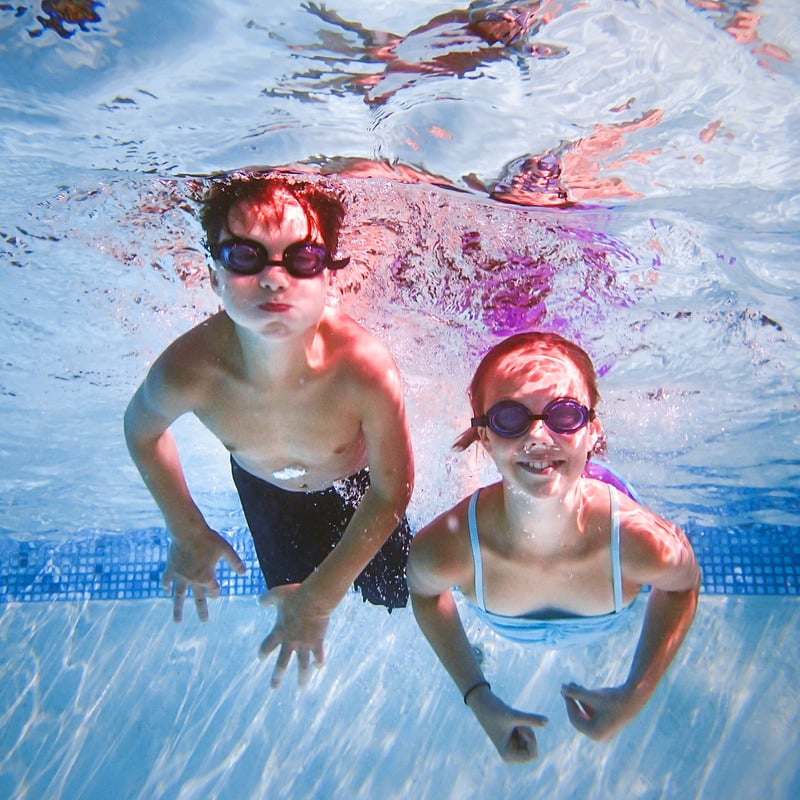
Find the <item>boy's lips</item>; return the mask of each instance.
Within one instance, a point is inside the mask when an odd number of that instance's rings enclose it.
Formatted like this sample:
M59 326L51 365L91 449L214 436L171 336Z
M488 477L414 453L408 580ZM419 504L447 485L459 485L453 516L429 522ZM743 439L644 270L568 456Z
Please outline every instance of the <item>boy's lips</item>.
M285 303L274 301L269 301L259 305L259 308L264 311L272 313L280 313L289 310L291 306Z

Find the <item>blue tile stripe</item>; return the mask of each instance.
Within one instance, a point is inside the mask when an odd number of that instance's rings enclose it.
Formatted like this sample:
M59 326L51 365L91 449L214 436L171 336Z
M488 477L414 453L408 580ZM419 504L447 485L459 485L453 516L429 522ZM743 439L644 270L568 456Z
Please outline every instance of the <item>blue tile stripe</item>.
M711 594L752 595L780 595L797 596L800 592L800 527L754 524L738 528L692 529L687 527L686 532L692 543L698 562L703 570L703 592Z
M168 538L164 529L154 528L115 534L89 531L74 535L67 542L48 539L25 541L6 539L0 543L0 603L70 600L106 600L151 598L164 596L160 582L168 551ZM703 572L703 592L708 594L797 596L800 592L800 527L753 525L739 528L687 529ZM224 565L217 569L223 595L258 595L266 590L247 529L222 531L248 567L247 575L239 577Z
M8 540L0 544L0 603L69 600L141 599L165 596L159 581L167 560L169 540L164 529L155 528L115 534L92 532L72 535L68 542L47 540L23 541ZM233 545L247 567L246 576L238 576L224 565L217 570L222 595L255 595L265 592L265 584L257 562L249 531L245 530L220 531Z

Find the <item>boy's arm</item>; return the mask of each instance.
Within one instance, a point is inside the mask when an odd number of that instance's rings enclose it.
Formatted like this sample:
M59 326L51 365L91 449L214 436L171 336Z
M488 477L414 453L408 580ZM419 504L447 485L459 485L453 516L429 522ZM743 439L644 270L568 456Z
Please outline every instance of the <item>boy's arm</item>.
M623 574L627 579L651 586L644 621L627 680L621 686L590 690L572 683L562 687L570 721L580 731L597 740L609 740L636 715L650 697L678 651L693 621L698 599L701 574L690 544L681 530L641 509L633 514L634 527L628 540L632 552L623 560ZM646 534L641 527L641 518L647 516L650 520Z
M438 519L416 536L412 545L408 568L408 580L415 617L423 633L504 761L521 762L533 760L537 755L537 745L532 726L541 727L547 723L547 717L519 711L505 704L491 691L464 630L450 586L469 578L470 569L453 541L453 529L457 527L456 519L452 512Z
M362 416L362 427L369 467L370 485L337 545L312 574L302 583L279 587L268 593L262 603L278 605L279 615L275 628L261 645L260 654L264 658L280 646L280 650L271 684L277 687L294 651L297 655L301 683L305 678L312 653L317 664L324 661L323 640L330 615L358 576L376 554L402 519L413 489L413 457L405 413L402 386L396 367L387 354L384 361L375 357L387 367L378 374L373 369L370 376L376 379L363 383L358 393Z
M162 583L166 591L175 582L173 613L174 621L180 621L187 587L191 587L198 615L203 622L208 619L207 596L216 597L220 593L215 573L217 561L224 558L237 574L244 574L245 567L229 543L209 527L191 496L185 480L174 439L168 428L180 415L191 409L184 394L171 384L167 359L163 356L156 363L129 403L124 416L125 438L132 458L163 515L172 540Z

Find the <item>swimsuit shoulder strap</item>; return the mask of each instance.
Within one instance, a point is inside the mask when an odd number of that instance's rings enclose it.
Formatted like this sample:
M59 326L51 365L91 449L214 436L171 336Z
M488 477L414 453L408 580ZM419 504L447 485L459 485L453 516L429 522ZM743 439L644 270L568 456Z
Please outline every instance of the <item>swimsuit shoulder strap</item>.
M476 511L477 501L480 489L474 492L469 501L468 514L468 523L471 547L474 565L475 583L475 591L477 604L480 609L485 610L484 591L483 585L482 562L477 526L477 518Z
M617 489L612 485L608 483L611 512L611 544L612 578L614 601L614 610L617 614L623 607L622 578L621 567L620 526L619 502Z

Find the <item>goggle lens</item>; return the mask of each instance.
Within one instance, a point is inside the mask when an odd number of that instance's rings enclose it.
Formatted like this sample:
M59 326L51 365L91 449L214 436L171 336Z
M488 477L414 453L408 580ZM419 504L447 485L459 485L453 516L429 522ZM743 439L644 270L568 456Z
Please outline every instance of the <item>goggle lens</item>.
M492 408L487 415L490 429L502 436L515 437L526 431L530 426L530 412L523 405L516 404L500 404Z
M235 242L222 245L220 249L220 259L226 269L243 274L254 274L262 268L263 264L263 259L259 257L259 252L249 244L241 242ZM284 255L284 264L286 261L286 256Z
M510 400L501 401L493 406L485 415L472 419L472 427L488 426L494 433L504 438L517 438L525 434L534 420L542 420L551 431L560 434L573 434L595 417L593 409L588 409L573 398L557 398L547 404L540 415L533 414L521 403Z
M292 276L298 278L310 278L316 276L326 268L333 270L341 269L349 263L349 258L336 261L332 260L328 251L323 246L301 241L285 248L281 261L270 260L267 251L260 243L242 239L235 239L218 245L212 253L213 257L222 263L225 269L240 275L256 275L267 266L282 266Z

